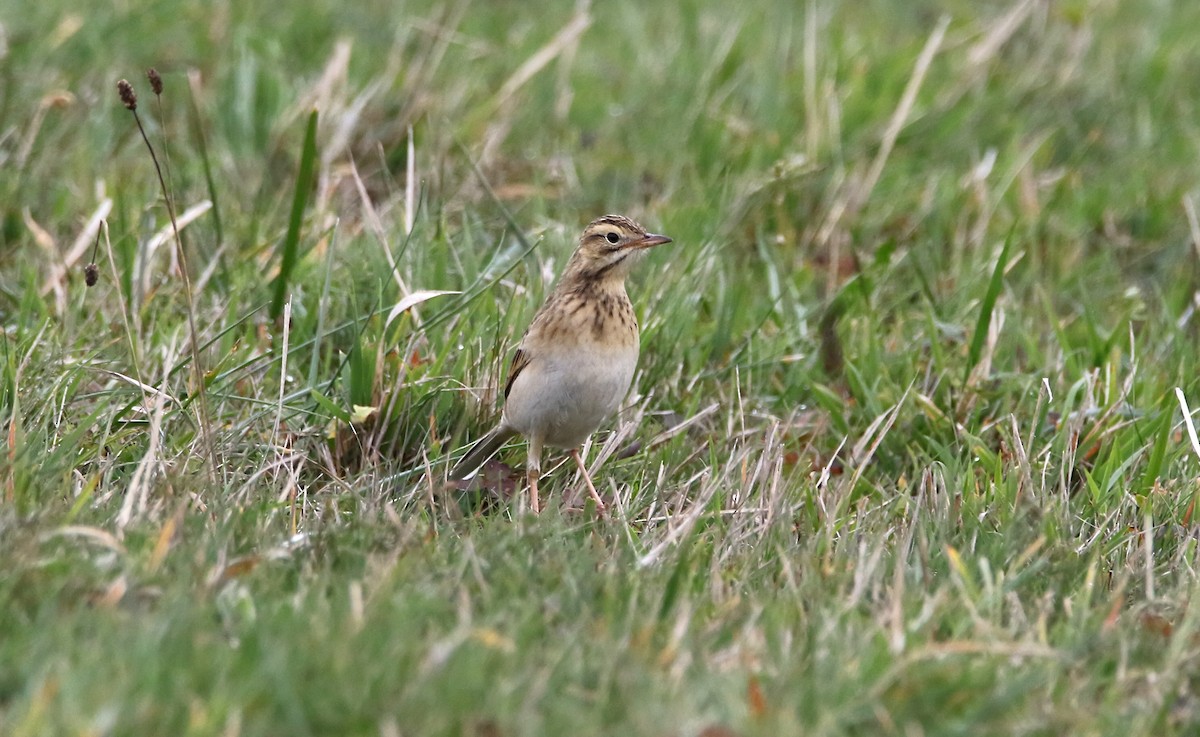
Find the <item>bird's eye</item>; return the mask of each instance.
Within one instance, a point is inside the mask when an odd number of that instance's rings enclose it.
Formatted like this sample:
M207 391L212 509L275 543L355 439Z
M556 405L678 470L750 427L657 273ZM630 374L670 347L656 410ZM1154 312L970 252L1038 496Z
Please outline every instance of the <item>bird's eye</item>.
M618 234L614 232L609 232L606 236L607 241L611 244L615 244L619 242L620 239Z

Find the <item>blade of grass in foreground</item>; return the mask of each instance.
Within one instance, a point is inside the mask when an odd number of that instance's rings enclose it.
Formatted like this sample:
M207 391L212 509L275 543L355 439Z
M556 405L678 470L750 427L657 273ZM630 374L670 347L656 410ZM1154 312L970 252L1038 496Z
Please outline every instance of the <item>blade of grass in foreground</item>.
M304 140L300 164L289 222L288 230L280 249L280 271L275 281L274 292L269 313L272 320L279 319L288 291L288 280L298 258L300 231L302 220L313 178L317 151L315 138L319 113L314 109L310 114Z

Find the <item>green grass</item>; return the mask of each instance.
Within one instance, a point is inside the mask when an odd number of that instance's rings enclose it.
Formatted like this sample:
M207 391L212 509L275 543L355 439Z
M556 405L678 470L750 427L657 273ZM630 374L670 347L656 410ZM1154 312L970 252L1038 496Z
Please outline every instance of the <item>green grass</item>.
M62 2L6 3L0 11L0 430L0 734L243 735L1194 735L1200 728L1197 464L1175 389L1197 406L1199 254L1188 211L1200 208L1198 8L1186 3L758 2L598 3L583 12L566 3L137 3L84 12ZM643 325L642 363L626 408L592 443L614 514L601 522L559 508L580 491L567 465L545 478L550 511L535 520L502 506L485 513L436 490L451 461L493 421L509 354L589 219L610 210L633 215L676 241L652 254L629 285ZM169 158L177 213L211 203L183 227L205 382L195 380L185 285L174 265L167 212L147 151L114 88L122 76L134 82L151 142ZM391 307L416 290L447 290L396 316ZM82 284L100 216L97 287ZM153 65L167 81L160 107L142 76ZM276 286L286 286L291 320L271 318ZM317 110L315 161L303 152L311 111ZM525 456L518 445L501 456L517 469ZM409 193L409 128L417 186Z

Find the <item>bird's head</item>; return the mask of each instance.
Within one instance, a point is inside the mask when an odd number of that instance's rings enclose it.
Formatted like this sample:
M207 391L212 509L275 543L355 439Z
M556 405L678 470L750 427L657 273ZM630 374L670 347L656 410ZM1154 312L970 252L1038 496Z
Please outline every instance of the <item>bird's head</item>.
M671 242L671 238L647 232L643 227L631 219L617 215L605 215L591 222L584 230L567 270L582 279L624 279L632 266L648 248Z

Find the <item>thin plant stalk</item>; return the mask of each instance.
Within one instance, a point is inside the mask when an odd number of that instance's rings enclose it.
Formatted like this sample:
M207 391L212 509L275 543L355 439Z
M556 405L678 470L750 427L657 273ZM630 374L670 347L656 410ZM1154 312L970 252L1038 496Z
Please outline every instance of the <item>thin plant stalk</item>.
M190 349L193 369L193 380L197 394L201 431L209 463L209 479L215 483L217 479L218 462L209 413L205 388L205 373L195 319L195 304L186 252L178 225L173 202L156 153L147 135L137 112L137 101L130 82L120 79L118 87L122 102L132 113L140 134L150 153L171 222L185 290Z

